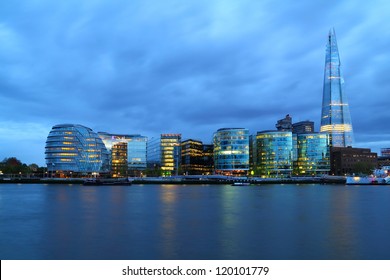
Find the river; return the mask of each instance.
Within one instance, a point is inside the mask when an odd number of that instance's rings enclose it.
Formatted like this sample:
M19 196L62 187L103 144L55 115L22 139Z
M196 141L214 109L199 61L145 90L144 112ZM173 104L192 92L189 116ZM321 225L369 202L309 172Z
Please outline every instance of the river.
M210 185L159 185L99 186L27 184L0 184L0 259L121 259L197 259L283 259L287 260L298 259L390 259L390 186L298 185L272 185L250 186Z

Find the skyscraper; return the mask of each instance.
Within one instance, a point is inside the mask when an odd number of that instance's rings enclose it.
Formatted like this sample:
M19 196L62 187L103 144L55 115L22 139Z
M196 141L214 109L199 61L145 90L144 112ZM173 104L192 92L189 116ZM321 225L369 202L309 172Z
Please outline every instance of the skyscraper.
M343 147L352 146L353 142L353 133L351 120L350 116L349 107L344 90L344 82L340 67L340 61L336 38L334 29L332 28L329 32L326 52L324 78L323 93L323 98L320 131L328 133L330 137L330 145L334 147Z

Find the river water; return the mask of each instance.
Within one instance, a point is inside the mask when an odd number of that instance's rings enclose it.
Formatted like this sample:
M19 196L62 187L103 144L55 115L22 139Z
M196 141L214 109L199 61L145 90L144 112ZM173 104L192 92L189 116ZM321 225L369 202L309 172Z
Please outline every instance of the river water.
M227 185L147 185L87 187L78 185L10 184L0 184L0 259L199 259L352 259L390 259L390 186L298 185L268 185L239 187Z

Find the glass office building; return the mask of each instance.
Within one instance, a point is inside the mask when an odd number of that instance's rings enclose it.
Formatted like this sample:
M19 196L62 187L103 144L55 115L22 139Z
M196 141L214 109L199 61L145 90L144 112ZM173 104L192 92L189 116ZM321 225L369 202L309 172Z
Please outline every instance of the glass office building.
M323 174L328 174L330 171L330 155L329 138L328 134L322 133L313 133L309 134L300 134L296 135L296 139L297 157L294 163L294 175L305 176L317 176Z
M181 142L181 170L184 174L189 175L203 175L203 144L201 141L190 139Z
M215 173L219 174L230 175L247 175L249 168L249 130L242 128L223 128L215 132L213 137L214 151L214 163Z
M146 169L146 155L147 137L136 134L132 135L122 134L112 134L104 132L99 132L98 134L109 151L111 155L111 170L114 177L131 176L140 176L142 171Z
M181 134L161 134L160 142L161 148L161 170L163 176L167 176L178 175L178 171L180 163L181 153Z
M279 177L286 177L291 176L293 165L293 149L292 132L288 131L262 131L257 133L255 145L257 146L253 150L257 153L254 157L254 175L266 178Z
M47 138L45 150L45 156L47 167L49 172L56 173L56 176L64 177L73 176L91 173L102 173L109 172L109 154L105 146L99 136L89 128L81 125L73 124L62 124L53 126Z
M170 176L178 174L181 157L181 134L162 134L157 138L152 138L148 141L147 148L147 162L148 168L152 176Z
M344 82L341 70L341 66L337 43L334 29L331 29L328 36L328 40L326 50L325 68L324 75L323 96L321 122L320 131L328 133L330 138L330 145L336 147L345 147L353 145L353 133L349 107L344 89Z

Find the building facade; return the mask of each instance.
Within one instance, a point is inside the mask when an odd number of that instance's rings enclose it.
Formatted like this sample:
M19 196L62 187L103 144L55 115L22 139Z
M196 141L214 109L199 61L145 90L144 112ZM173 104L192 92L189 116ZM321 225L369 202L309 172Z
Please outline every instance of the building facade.
M266 178L281 177L287 177L291 176L293 168L293 145L292 132L288 131L262 131L257 133L254 145L256 145L255 150L256 154L254 157L254 169L253 171L254 175Z
M303 121L295 123L292 124L292 130L293 134L301 134L310 133L314 133L314 122L310 121L306 120L308 121Z
M150 176L169 176L178 175L181 158L181 134L162 134L157 138L152 138L148 141L147 150L147 161L148 171Z
M295 146L297 150L296 153L297 157L294 161L293 167L294 171L294 175L299 176L317 176L323 174L329 174L330 170L330 155L329 138L328 134L322 133L305 133L296 135L296 140L297 142Z
M147 137L136 134L132 135L124 134L112 134L104 132L99 132L98 134L107 148L111 155L111 170L113 177L136 176L141 176L142 171L146 170L146 153Z
M228 175L247 175L249 170L249 130L242 128L223 128L215 132L213 137L214 151L214 163L215 173L219 174Z
M292 129L292 118L288 113L284 118L277 121L276 125L275 125L278 131L291 131Z
M206 175L210 175L214 173L214 148L213 144L203 144L203 174Z
M213 174L213 145L207 144L203 144L203 142L198 140L189 139L181 142L181 173L188 175L208 175Z
M330 153L331 167L331 174L340 176L347 175L372 174L373 169L375 169L378 164L377 153L373 153L370 149L364 148L340 147L331 147Z
M181 170L183 174L190 175L203 175L203 144L201 141L190 139L181 142Z
M341 70L341 66L336 37L334 29L331 29L328 36L328 40L326 49L325 68L324 75L323 96L320 132L328 133L330 137L330 145L333 147L345 147L353 145L353 132L351 119L349 110L349 106L344 89L344 82Z
M47 166L49 172L59 177L81 176L100 173L109 173L109 153L99 136L89 128L76 124L61 124L53 126L47 138L45 149L45 158Z

